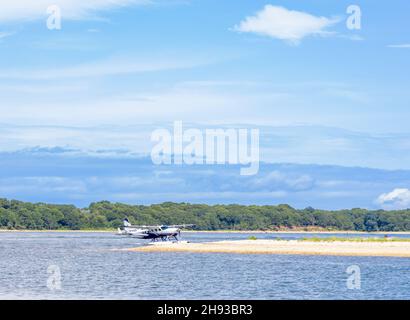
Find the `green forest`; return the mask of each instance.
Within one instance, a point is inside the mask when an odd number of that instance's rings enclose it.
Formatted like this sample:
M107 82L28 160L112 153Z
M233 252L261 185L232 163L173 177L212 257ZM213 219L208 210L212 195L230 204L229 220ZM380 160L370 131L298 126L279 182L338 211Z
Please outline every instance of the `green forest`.
M357 209L330 211L308 208L300 210L291 207L285 204L273 206L269 205L264 206L224 205L214 205L179 203L173 203L169 202L147 206L143 205L129 205L104 201L93 203L87 208L78 208L72 205L59 205L40 203L31 203L4 199L0 199L0 228L18 230L78 230L101 229L113 229L122 225L122 220L127 217L132 224L152 225L183 224L195 224L194 230L276 230L310 228L333 230L366 231L370 232L379 231L410 231L410 210L390 211Z

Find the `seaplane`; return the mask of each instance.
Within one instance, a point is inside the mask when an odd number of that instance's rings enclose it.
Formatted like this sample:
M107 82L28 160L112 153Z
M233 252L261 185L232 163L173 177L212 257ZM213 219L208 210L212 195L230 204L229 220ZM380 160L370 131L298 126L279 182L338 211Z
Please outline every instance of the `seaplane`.
M160 241L172 241L170 240L178 241L181 233L181 229L189 228L196 226L192 224L174 225L164 225L146 226L132 225L126 217L123 221L123 227L118 229L117 234L131 237L141 239L149 239L153 242Z

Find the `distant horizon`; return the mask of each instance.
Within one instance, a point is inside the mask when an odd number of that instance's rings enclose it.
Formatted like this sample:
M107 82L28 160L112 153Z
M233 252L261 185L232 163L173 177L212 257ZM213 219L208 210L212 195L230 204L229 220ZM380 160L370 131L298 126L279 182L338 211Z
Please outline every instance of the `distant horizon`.
M138 203L130 203L111 201L102 199L102 200L90 202L88 206L83 207L70 203L61 203L43 202L41 201L37 202L27 201L19 199L15 199L3 198L0 197L0 200L14 201L31 204L35 205L40 204L56 206L74 206L75 208L80 210L87 209L93 204L98 203L102 203L106 202L112 204L116 204L128 206L132 207L135 206L149 207L152 206L160 206L166 204L184 205L197 206L206 206L210 207L221 206L228 206L251 207L270 207L287 206L293 209L302 211L304 210L311 209L328 212L352 211L355 210L364 210L368 212L387 212L385 213L394 212L405 212L410 211L410 207L405 209L372 209L357 207L352 208L334 209L326 209L307 206L309 207L300 208L294 207L288 203L266 204L249 204L227 203L221 203L209 204L205 203L185 202L179 202L167 201L155 203L146 204Z

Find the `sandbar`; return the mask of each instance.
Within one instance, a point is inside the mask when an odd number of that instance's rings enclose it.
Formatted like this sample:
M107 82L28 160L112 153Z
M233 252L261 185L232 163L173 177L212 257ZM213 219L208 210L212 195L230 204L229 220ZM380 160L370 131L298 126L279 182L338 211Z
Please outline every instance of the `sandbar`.
M181 242L182 243L163 242L132 248L122 249L122 250L134 252L179 252L202 253L219 253L242 254L276 254L299 255L319 255L342 256L361 256L384 257L405 257L410 258L410 242L390 241L381 242L335 241L326 242L291 240L237 240L233 241L224 241L197 243Z

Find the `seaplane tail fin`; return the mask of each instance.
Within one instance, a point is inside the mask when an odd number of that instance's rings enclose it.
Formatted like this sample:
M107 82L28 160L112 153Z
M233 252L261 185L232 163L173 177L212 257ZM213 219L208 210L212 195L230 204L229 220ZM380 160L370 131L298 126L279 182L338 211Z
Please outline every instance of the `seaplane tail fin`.
M130 227L131 225L128 219L126 217L123 221L124 228L125 227Z

